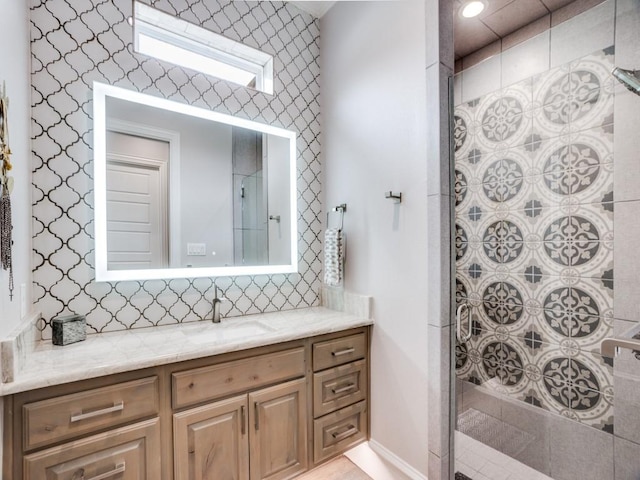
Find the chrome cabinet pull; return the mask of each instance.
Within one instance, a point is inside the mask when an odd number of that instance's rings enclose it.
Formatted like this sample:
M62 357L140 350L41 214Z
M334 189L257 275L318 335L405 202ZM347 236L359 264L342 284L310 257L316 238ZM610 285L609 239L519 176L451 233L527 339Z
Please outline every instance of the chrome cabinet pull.
M254 402L254 412L255 420L254 422L255 430L259 430L259 406L258 402Z
M469 305L465 303L461 305L457 308L456 315L456 336L460 344L469 341L472 335L472 322L470 309ZM467 310L467 321L468 331L464 336L462 330L462 314L465 309Z
M241 407L241 434L244 435L245 435L246 431L246 425L245 427L246 419L245 407L243 404Z
M356 352L354 347L350 347L343 350L337 351L332 352L332 356L336 357Z
M349 437L357 433L358 429L354 426L353 425L349 425L347 430L341 433L336 432L332 433L332 437L337 441L339 441Z
M82 413L71 416L70 421L72 423L89 419L99 416L124 410L124 402L120 402L110 407L86 413Z
M353 382L342 387L336 388L332 388L332 390L331 390L333 394L337 394L345 392L352 390L356 388L356 386Z
M85 480L101 480L106 479L115 475L125 472L126 466L125 462L116 465L114 469L110 471L89 478L81 477Z

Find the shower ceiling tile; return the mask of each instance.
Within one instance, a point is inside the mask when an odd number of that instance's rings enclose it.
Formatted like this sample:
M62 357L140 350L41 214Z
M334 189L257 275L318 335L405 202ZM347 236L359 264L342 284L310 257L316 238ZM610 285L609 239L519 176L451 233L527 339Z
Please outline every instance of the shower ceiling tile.
M575 0L541 0L544 5L550 10L553 11L558 9L573 2ZM603 0L598 0L601 1Z
M548 14L548 10L544 5L541 0L514 0L506 5L502 8L490 14L483 18L483 22L493 31L497 33L501 38L536 20Z
M541 0L553 11L552 18L552 26L555 26L572 18L596 6L605 0L582 0L578 1L566 0ZM559 5L553 8L549 7L549 3L564 3L564 5Z
M454 23L454 46L456 54L463 57L499 39L499 36L478 18L472 18L462 21L456 16Z

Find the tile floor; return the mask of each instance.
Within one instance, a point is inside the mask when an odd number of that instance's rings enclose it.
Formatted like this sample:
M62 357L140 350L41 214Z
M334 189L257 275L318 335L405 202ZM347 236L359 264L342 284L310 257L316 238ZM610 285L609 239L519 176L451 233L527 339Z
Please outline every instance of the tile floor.
M553 479L456 430L455 436L456 460L456 480L553 480ZM382 458L365 443L352 449L345 454L314 470L300 477L301 480L409 480L411 479Z
M455 435L455 452L456 457L455 470L469 477L473 480L554 480L549 477L478 441L456 430Z
M359 468L347 458L345 456L341 456L299 477L299 480L372 480L372 478Z
M353 448L344 455L374 480L411 480L411 479L384 459L370 448L369 444L365 442Z

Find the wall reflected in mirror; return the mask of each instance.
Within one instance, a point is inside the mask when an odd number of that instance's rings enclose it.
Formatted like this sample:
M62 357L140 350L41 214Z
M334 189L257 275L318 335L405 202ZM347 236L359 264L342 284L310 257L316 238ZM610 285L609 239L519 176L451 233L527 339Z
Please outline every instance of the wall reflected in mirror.
M295 160L292 156L295 135L291 132L206 111L185 105L180 108L194 110L187 113L138 102L112 95L104 95L104 186L97 184L102 175L96 175L97 272L101 257L105 257L108 279L122 279L118 272L135 272L135 278L173 277L177 270L194 269L187 276L215 276L218 272L210 269L223 269L225 276L232 267L264 267L261 272L267 273L270 266L294 265L292 246L295 196L293 175ZM104 193L105 225L100 225L98 211ZM149 97L132 91L133 96ZM97 240L103 232L104 243ZM176 103L156 98L160 102ZM214 120L202 116L220 117ZM99 250L103 245L105 255Z

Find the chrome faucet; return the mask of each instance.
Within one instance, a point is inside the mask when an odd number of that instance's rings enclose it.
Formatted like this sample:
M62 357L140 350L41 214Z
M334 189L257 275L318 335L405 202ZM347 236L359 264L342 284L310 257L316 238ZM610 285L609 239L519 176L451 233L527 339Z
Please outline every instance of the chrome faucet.
M222 301L225 300L224 296L220 295L220 289L216 286L214 286L215 290L215 296L212 302L213 308L213 314L212 323L220 323L221 319L221 312L220 310Z

